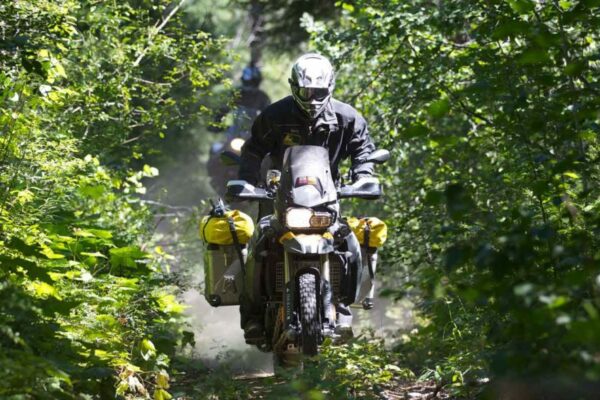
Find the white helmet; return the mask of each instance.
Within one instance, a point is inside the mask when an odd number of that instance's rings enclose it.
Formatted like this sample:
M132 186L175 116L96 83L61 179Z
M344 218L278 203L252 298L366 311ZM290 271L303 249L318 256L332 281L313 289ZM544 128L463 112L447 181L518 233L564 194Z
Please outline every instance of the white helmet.
M320 54L312 53L308 53L297 59L292 68L289 81L293 97L298 106L312 119L317 118L325 108L329 102L335 85L335 78L333 68L329 60Z

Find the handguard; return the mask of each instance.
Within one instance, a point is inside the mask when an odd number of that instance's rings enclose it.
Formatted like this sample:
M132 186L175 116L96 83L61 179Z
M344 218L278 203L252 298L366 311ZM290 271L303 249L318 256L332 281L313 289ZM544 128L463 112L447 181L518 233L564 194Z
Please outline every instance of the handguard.
M271 198L268 192L264 189L256 187L244 180L232 180L227 183L227 187L226 196L237 199L244 200L266 200Z
M350 198L373 199L379 199L383 194L382 186L377 178L373 177L364 177L349 185L343 186L339 189L338 194L339 198Z

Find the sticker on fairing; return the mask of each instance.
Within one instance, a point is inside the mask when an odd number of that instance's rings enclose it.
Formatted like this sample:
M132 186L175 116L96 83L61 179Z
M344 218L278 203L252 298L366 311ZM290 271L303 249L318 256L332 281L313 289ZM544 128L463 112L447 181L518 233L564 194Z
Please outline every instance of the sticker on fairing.
M299 145L301 142L301 136L297 133L287 132L289 133L284 134L284 137L283 144L287 146L292 146Z

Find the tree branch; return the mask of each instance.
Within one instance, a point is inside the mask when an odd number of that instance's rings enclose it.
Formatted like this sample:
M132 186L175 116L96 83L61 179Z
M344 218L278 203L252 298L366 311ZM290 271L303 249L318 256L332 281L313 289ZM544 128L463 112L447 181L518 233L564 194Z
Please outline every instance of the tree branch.
M158 34L171 18L179 9L184 4L186 0L180 0L179 4L172 9L171 11L157 28L155 23L155 29L149 33L148 41L150 45L150 43L154 36ZM133 64L134 67L137 67L140 63L148 50L149 46L146 46L141 52Z

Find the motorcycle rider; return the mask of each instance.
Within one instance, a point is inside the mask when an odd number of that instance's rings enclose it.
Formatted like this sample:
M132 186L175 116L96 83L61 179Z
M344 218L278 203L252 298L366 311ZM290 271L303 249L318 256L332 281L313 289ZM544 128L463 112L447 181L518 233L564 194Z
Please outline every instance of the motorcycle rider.
M336 184L340 179L338 165L344 159L351 158L351 173L353 181L373 173L373 164L363 161L376 149L368 133L366 120L351 106L333 98L332 94L335 84L334 70L328 59L318 53L308 53L298 58L293 65L289 82L292 94L270 105L255 120L251 130L251 135L242 148L239 178L255 185L261 181L261 163L266 155L271 155L272 168L281 170L284 153L287 147L298 145L313 145L322 146L328 149L331 165L331 173ZM240 300L241 321L246 340L250 343L263 336L262 310L260 304L243 294ZM337 308L338 314L351 315L348 305L339 304ZM246 279L254 279L250 275Z
M271 100L265 92L260 89L260 85L262 80L262 75L259 68L255 64L250 64L243 69L241 77L241 84L239 95L239 97L236 102L237 108L247 110L248 116L253 119L268 106L271 104Z
M220 156L221 152L229 141L239 137L245 139L249 135L250 127L254 120L271 102L267 94L259 88L262 78L260 70L255 64L251 63L243 69L241 76L241 85L236 94L235 107L232 111L233 117L233 121L226 131L226 140L213 143L210 150L211 155L207 164L207 169L211 184L218 194L222 196L225 192L226 188L226 183L229 179L233 179L237 174L237 169L223 165ZM215 118L216 122L221 120L225 115L231 111L227 106L220 109ZM214 132L218 132L220 129L213 127L208 128Z
M236 133L249 130L251 125L254 120L265 108L271 104L270 98L260 87L262 80L262 74L260 70L254 63L249 63L242 71L240 79L241 84L236 91L233 126L228 129L228 135L232 130ZM227 106L220 109L215 118L216 121L220 121L227 113L231 111Z

